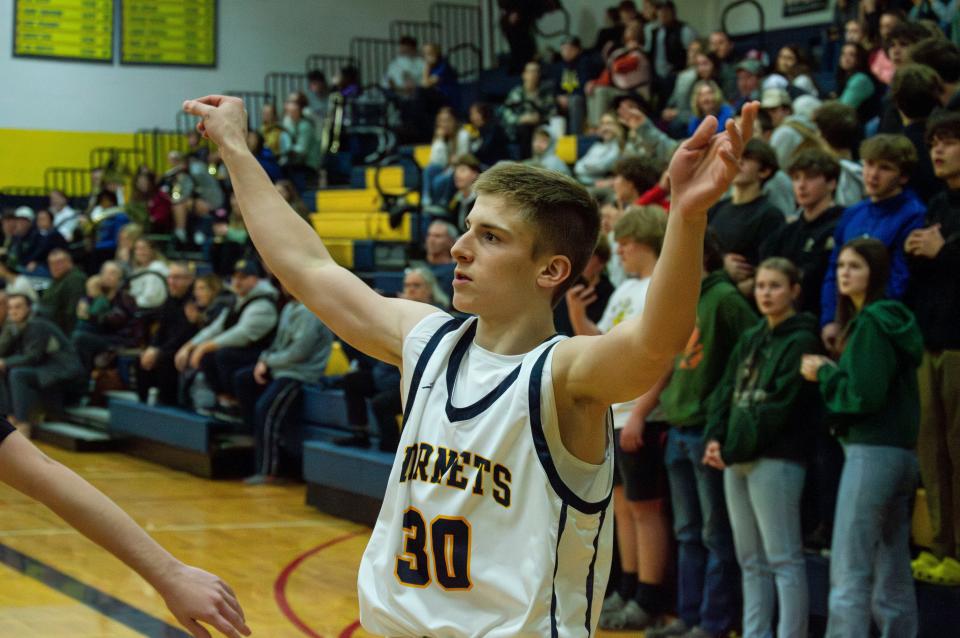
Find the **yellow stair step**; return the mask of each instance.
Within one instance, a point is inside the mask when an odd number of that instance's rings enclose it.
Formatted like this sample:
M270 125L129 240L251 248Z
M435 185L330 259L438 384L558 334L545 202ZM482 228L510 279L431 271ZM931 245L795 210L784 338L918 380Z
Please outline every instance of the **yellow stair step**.
M317 192L316 208L318 212L339 211L374 212L382 211L383 200L378 191L374 189L331 189ZM407 197L408 201L415 202L419 201L419 193L412 193Z
M390 227L388 214L377 212L321 212L310 215L312 225L319 235L326 241L330 239L353 240L409 241L411 236L410 221L409 216L404 216L401 226L395 229ZM350 258L352 263L352 246Z
M334 261L345 268L352 269L354 264L353 249L353 239L344 239L328 238L324 237L324 244Z
M570 165L574 164L578 160L577 153L578 144L576 135L565 135L558 139L555 150L558 157L566 163Z
M421 168L426 167L429 162L431 147L430 145L415 145L413 155L416 162Z
M405 189L404 178L404 171L402 166L391 166L378 169L373 167L365 169L365 182L368 190L376 190L377 171L379 170L380 187L389 193L394 192L401 192Z

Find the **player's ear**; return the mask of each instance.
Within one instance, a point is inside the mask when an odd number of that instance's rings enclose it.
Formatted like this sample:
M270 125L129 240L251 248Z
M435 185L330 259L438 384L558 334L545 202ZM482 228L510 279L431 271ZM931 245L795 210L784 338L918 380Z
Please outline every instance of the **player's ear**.
M552 255L544 265L538 275L537 282L539 286L552 289L555 288L567 280L572 276L572 266L569 258L563 255Z

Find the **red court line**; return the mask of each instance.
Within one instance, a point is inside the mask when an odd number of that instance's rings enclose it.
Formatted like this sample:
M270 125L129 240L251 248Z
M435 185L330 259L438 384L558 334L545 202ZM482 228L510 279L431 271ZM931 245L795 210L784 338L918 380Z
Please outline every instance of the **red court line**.
M274 584L274 597L281 611L298 629L311 638L323 638L301 620L289 604L286 595L287 582L294 571L308 558L330 547L365 533L366 529L354 532L337 537L319 545L301 554L282 569ZM355 621L340 634L340 638L349 638L359 626L359 621Z

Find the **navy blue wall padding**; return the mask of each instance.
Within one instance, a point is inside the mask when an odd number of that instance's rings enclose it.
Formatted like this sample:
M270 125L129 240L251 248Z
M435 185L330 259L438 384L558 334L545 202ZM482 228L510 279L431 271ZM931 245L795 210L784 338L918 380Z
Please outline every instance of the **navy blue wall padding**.
M309 441L304 443L303 458L303 478L308 483L332 487L345 491L382 500L386 489L393 461L394 455L378 451L341 447L321 441Z
M353 243L353 265L352 269L356 272L369 272L376 269L375 260L375 242L371 240L355 240Z
M230 432L234 429L231 425L213 421L209 418L182 409L166 406L150 406L139 402L120 399L111 399L109 403L110 420L109 425L109 433L114 434L133 436L163 443L179 448L205 453L210 452L210 445L214 434Z
M599 136L585 135L579 135L577 138L577 159L582 158L588 151L592 145L600 140Z
M395 294L400 292L403 288L404 273L401 271L393 272L387 271L373 272L373 287L385 294Z
M323 389L317 386L305 386L303 400L303 421L310 424L332 427L349 428L343 391L336 389Z

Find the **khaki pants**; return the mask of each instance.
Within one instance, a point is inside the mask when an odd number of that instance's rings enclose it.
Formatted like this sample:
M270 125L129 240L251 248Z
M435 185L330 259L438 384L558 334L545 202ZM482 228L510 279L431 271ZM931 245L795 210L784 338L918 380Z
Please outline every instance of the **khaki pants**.
M928 505L933 537L931 550L939 559L947 556L960 557L960 351L946 351L935 353L926 351L919 370L919 386L921 405L921 418L918 443L918 457Z

